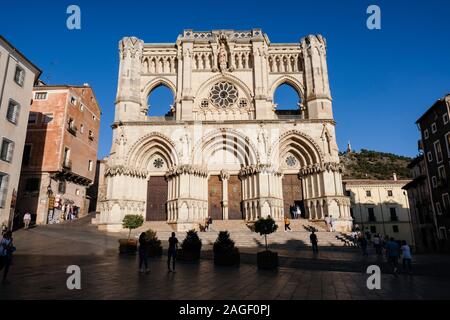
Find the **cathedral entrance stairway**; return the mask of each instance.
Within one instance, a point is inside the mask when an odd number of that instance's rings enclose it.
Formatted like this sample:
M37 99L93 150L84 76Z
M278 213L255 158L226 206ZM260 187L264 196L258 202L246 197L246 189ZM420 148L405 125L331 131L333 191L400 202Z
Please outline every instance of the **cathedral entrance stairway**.
M278 223L278 230L274 233L268 236L268 241L271 247L282 247L288 249L293 249L301 247L311 247L309 237L313 227L319 240L319 246L326 247L352 247L353 245L349 238L348 234L337 232L330 232L326 231L325 224L321 222L313 222L303 219L291 220L291 231L284 232L284 223ZM218 235L219 231L228 231L237 247L246 248L260 247L264 246L264 237L259 235L258 233L252 232L245 222L241 220L215 220L211 226L209 231L203 232L197 232L204 246L212 246ZM157 232L157 235L160 240L165 241L170 237L172 232L175 232L170 225L164 222L146 222L143 226L132 233L138 235L140 232L147 231L149 228ZM176 232L176 235L180 242L185 238L185 232Z

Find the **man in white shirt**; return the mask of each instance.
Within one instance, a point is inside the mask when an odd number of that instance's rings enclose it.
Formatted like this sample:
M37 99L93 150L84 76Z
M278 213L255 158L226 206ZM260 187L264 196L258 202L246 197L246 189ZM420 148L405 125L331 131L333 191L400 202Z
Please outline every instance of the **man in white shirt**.
M412 259L411 250L409 246L407 244L403 239L401 249L403 261L403 271L406 272L406 267L408 267L408 271L411 275L412 271L412 266L411 268Z
M327 231L331 231L331 221L329 216L327 215L325 218L326 228L327 226Z
M31 214L28 212L26 212L24 216L23 221L25 225L25 229L28 229L29 227L29 225L31 221Z

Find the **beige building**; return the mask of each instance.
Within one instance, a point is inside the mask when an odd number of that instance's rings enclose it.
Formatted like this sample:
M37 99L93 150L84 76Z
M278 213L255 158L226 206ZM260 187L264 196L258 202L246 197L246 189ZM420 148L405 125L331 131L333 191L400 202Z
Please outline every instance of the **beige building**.
M25 140L33 86L41 74L40 70L12 45L0 35L0 151L0 224L5 224L10 226L14 216L14 212Z
M373 234L379 233L383 236L393 237L397 240L406 240L410 245L414 245L410 210L407 192L401 188L411 181L407 180L394 180L344 180L344 187L351 200L351 209L354 222L354 226L358 225L361 230L368 231Z
M126 213L142 214L149 221L166 221L181 230L194 227L210 215L214 219L254 221L257 217L269 215L278 220L289 214L289 207L296 205L301 208L303 216L311 220L322 220L331 213L336 219L337 230L351 230L350 202L343 192L331 97L328 76L325 39L320 35L309 35L294 43L272 43L260 29L242 31L218 30L203 32L185 30L174 43L146 43L134 37L123 38L119 43L120 63L113 129L113 142L105 173L105 197L99 204L100 213L94 221L102 230L121 231L121 221ZM148 106L148 98L158 86L165 86L173 92L174 99L165 116L152 116L152 106ZM298 102L290 111L278 110L274 98L275 91L282 83L291 86L298 95Z

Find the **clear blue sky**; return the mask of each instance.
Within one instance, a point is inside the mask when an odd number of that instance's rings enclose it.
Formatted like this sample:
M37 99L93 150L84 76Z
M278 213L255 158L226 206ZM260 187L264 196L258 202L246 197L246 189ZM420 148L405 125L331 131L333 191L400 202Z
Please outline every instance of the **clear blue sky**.
M174 42L178 34L189 28L196 30L262 28L273 42L296 42L306 34L319 33L326 37L328 45L328 63L339 147L343 151L349 139L355 149L365 148L413 156L417 153L418 132L414 122L435 100L450 92L450 0L435 1L363 1L359 0L335 1L272 1L268 3L261 1L184 1L178 5L176 1L146 1L138 0L116 1L41 1L2 1L0 15L0 33L4 36L43 70L43 81L56 84L81 84L87 82L93 87L103 111L100 136L99 158L109 153L117 83L118 55L117 43L124 36L134 35L148 42ZM66 28L66 7L71 4L79 5L82 13L82 30L72 32ZM381 7L381 30L367 30L366 25L366 9L372 3ZM153 105L163 104L168 95L163 92L149 102ZM289 103L289 98L283 89L276 95L281 104Z

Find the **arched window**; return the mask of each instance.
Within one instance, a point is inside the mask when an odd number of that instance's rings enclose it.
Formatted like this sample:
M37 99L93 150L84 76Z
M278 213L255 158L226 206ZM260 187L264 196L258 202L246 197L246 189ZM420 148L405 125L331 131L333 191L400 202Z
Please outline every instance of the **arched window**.
M174 97L172 92L170 88L163 84L161 84L155 88L151 91L148 97L148 109L147 116L173 116L172 108L174 104Z
M304 111L300 109L301 101L301 97L297 92L289 83L284 83L277 87L274 93L273 101L276 107L275 111L279 118L306 118L306 115Z

